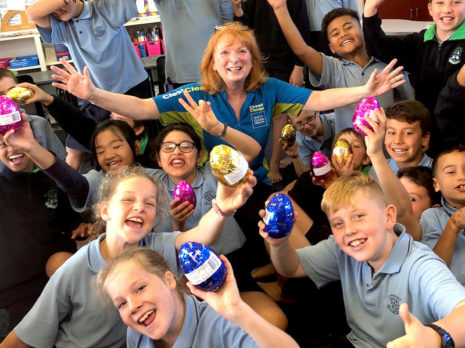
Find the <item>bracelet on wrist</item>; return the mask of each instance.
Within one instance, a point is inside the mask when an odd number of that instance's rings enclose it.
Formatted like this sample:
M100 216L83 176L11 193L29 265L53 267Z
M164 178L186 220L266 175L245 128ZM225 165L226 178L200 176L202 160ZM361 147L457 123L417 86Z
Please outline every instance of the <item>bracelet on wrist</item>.
M218 206L216 202L216 199L213 199L212 202L212 207L216 214L223 217L230 217L234 215L236 211L236 210L229 212L223 212Z
M222 131L218 136L218 137L223 138L226 134L228 126L227 123L224 123L224 127Z

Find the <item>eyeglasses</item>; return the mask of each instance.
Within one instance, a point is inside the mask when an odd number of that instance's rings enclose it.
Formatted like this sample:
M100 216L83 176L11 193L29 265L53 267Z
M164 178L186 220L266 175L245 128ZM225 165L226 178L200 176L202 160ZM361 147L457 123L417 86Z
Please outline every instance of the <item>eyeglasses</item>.
M294 122L295 127L300 128L304 126L305 124L309 124L314 121L317 115L317 114L314 115L306 117L303 119L296 122Z
M188 153L192 151L196 145L192 142L184 141L185 142L177 143L169 142L165 142L161 144L161 151L165 152L166 153L171 153L175 151L176 147L180 147L179 148L182 153Z

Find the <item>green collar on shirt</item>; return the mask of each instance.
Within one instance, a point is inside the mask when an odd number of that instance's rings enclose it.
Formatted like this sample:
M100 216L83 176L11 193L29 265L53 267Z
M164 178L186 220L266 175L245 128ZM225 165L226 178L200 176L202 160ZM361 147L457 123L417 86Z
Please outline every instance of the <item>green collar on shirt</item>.
M145 133L143 137L140 141L141 148L141 152L140 155L143 155L145 151L148 141L148 135Z
M465 21L462 22L462 23L453 33L447 40L460 40L465 39ZM436 24L433 24L425 31L424 36L424 42L434 39L436 34Z

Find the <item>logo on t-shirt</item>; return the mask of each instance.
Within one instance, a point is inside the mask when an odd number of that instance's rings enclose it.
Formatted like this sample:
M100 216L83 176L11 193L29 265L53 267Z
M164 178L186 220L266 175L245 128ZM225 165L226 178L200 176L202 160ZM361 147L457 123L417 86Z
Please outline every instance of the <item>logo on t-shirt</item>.
M105 32L105 28L102 24L101 26L98 26L94 27L94 34L96 37L100 37L104 36Z
M259 128L263 127L268 126L268 123L266 117L264 108L263 103L259 103L261 104L254 105L250 105L249 107L249 111L252 123L252 128Z
M456 47L449 57L449 61L450 63L455 65L459 63L460 63L463 53L463 48L459 46L460 47Z
M395 295L392 295L392 294L388 296L388 299L389 303L387 304L387 308L394 314L398 315L399 313L399 309L401 302L401 298Z
M56 209L58 206L58 190L54 188L51 189L45 193L44 197L45 199L45 206L50 209Z

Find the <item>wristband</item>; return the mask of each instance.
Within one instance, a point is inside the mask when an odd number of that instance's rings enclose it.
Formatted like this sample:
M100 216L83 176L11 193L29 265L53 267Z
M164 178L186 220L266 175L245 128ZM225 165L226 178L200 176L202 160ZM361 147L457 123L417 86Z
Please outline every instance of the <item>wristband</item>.
M440 336L441 340L441 348L454 348L455 346L454 340L448 332L442 328L434 324L428 324L424 326L426 326L431 328L437 332Z
M218 137L223 138L226 134L228 126L227 123L224 123L224 127L222 132L218 135Z
M223 217L229 217L233 216L236 212L236 210L229 212L225 212L221 211L221 210L218 206L216 202L216 199L213 199L212 202L212 207L216 214Z

